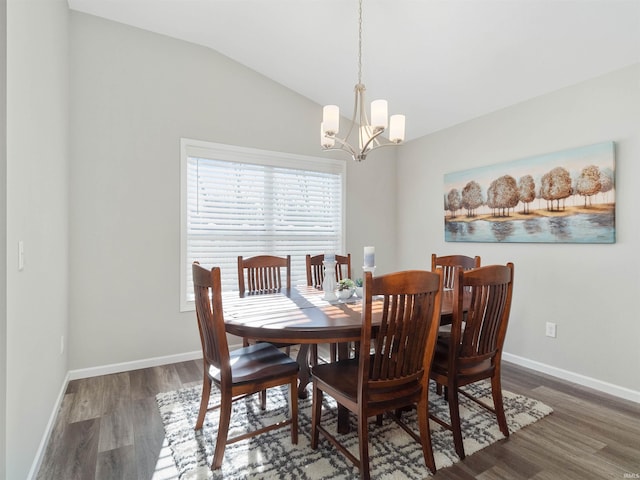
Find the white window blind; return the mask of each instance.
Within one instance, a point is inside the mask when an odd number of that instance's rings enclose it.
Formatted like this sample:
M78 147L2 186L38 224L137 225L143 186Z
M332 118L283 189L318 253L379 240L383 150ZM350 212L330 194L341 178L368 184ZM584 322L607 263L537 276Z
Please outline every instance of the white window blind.
M291 255L292 285L306 284L305 255L333 251L339 253L343 252L343 204L345 168L344 162L339 161L242 148L183 139L182 144L183 211L182 258L182 310L193 310L193 293L191 273L191 263L196 260L206 267L217 266L221 268L223 290L238 290L237 255L248 257L265 254L281 256Z

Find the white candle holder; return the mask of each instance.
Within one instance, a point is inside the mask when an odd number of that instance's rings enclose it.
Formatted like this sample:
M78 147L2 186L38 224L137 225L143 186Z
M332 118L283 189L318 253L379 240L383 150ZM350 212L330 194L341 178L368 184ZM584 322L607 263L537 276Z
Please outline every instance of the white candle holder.
M367 265L363 266L363 272L371 272L372 275L376 274L375 273L376 266L365 266Z
M336 264L336 261L331 261L323 260L324 270L324 277L322 285L324 293L323 299L329 301L334 301L338 299L338 298L335 292L337 285L335 268Z

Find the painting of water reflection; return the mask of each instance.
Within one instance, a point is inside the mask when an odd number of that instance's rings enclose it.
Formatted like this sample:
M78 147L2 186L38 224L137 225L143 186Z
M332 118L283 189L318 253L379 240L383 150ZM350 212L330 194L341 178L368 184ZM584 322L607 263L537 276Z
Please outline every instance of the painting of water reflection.
M449 242L517 242L558 243L615 243L615 146L612 141L597 144L525 158L503 163L445 174L444 207L445 240Z

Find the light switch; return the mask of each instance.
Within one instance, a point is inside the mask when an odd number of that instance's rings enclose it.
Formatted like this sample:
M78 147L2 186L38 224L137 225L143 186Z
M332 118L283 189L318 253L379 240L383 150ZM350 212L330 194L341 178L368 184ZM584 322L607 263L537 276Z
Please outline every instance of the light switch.
M546 324L546 336L549 337L556 338L556 323L548 322Z

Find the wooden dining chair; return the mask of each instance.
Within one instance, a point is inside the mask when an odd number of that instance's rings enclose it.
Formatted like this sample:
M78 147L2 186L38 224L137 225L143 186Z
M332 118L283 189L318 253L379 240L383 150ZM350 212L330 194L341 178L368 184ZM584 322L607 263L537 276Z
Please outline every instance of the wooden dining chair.
M306 265L307 285L310 286L321 289L324 279L324 254L314 255L306 254ZM345 255L336 255L336 279L337 281L348 278L351 279L351 254Z
M443 277L443 284L445 289L454 289L455 269L458 268L465 270L481 267L481 256L470 257L463 255L458 255L438 256L432 253L431 260L431 270L434 271L438 270L442 271ZM450 331L451 315L448 315L441 318L441 327L438 334L442 337L447 337ZM442 394L442 387L439 383L436 387L436 391L438 395Z
M291 256L281 257L270 255L261 255L248 258L238 255L238 280L239 294L242 296L246 295L267 294L281 291L284 289L290 290L291 286ZM281 343L272 343L279 348L285 348L288 355L290 351L291 344ZM251 339L243 338L243 346L248 346Z
M297 391L298 363L269 343L261 343L229 352L222 308L220 269L216 266L209 271L195 262L192 267L196 312L203 354L204 374L201 402L195 430L201 430L207 411L220 408L220 416L212 465L211 469L221 468L226 445L275 429L291 425L291 443L298 444L298 414ZM262 390L286 384L290 386L290 418L278 423L268 425L229 439L228 434L232 409L232 402ZM212 383L220 390L221 400L219 405L208 408Z
M438 339L430 377L445 388L450 412L450 424L432 415L432 419L453 432L454 443L456 452L461 459L465 458L459 411L459 394L464 395L496 415L500 430L506 438L509 433L504 411L501 384L501 356L509 318L513 290L514 268L512 262L505 265L491 265L467 271L456 269L452 323L450 335ZM460 387L490 378L492 391L493 407L479 400ZM465 314L463 304L464 289L469 287L471 294L471 302Z
M307 285L315 288L322 289L324 278L324 254L314 255L306 254L306 265ZM337 282L343 279L351 278L352 273L351 268L351 255L349 253L345 255L336 255L336 264L335 269ZM337 346L334 342L329 345L329 361L335 361L337 358ZM311 351L311 358L312 364L317 363L318 355L317 345L313 344Z
M431 259L431 270L442 269L444 280L444 288L451 289L454 287L454 267L460 267L465 270L481 267L481 257L479 256L472 257L461 255L436 256L436 254L432 254Z
M386 413L421 445L425 464L434 474L436 469L433 455L428 419L428 378L436 340L440 313L442 290L442 276L438 273L413 270L382 275L374 278L370 272L365 273L360 345L371 345L371 353L362 349L358 358L317 365L312 367L313 386L311 448L317 449L320 433L360 469L360 479L369 479L368 418ZM359 459L353 454L321 424L323 393L332 397L341 405L356 414L358 423ZM414 405L418 406L419 435L407 426L394 411ZM376 331L372 329L374 310L372 296L383 296L382 302L376 301Z

